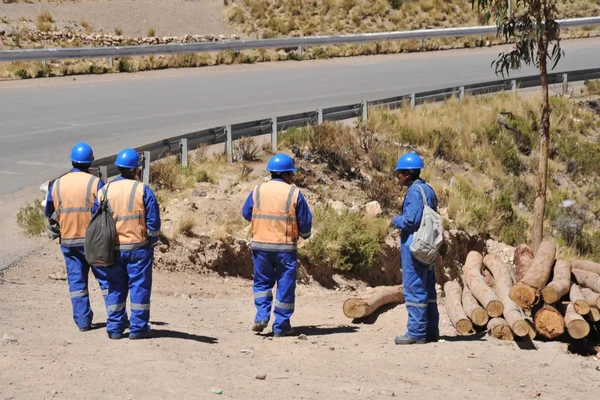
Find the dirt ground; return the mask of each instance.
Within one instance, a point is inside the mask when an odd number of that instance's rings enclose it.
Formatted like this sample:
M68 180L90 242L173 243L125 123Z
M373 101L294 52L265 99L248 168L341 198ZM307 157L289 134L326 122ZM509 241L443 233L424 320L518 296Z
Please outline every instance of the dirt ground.
M126 339L112 341L107 338L104 326L106 315L96 282L91 283L91 297L97 329L84 333L78 331L71 318L71 309L66 281L49 278L49 274L60 274L64 268L58 247L51 243L37 254L24 259L5 273L0 285L0 399L146 398L206 399L210 398L267 399L286 397L293 399L344 399L415 398L477 399L483 396L490 399L581 399L596 393L600 387L600 363L597 359L569 354L565 343L534 341L535 349L521 348L514 342L502 342L482 336L456 337L440 304L442 341L436 343L406 347L393 345L393 337L404 332L407 314L403 305L388 310L367 323L354 324L342 314L342 304L349 293L331 291L313 286L300 285L297 292L297 308L292 320L298 334L306 337L273 338L252 333L250 329L254 313L250 281L237 278L221 278L213 275L155 272L151 316L156 338L133 342ZM256 379L259 374L266 374L266 380ZM209 392L223 389L222 395Z
M457 338L440 301L442 339L436 343L407 347L393 345L394 336L404 333L407 315L403 305L388 308L362 322L354 322L343 316L342 303L355 292L343 289L327 290L315 283L298 285L296 311L292 319L296 337L272 338L269 327L264 336L251 333L254 311L250 279L222 277L210 271L168 272L160 267L154 270L151 322L156 337L142 341L108 340L105 330L106 313L98 286L90 277L90 287L95 329L84 333L78 331L72 320L63 260L58 245L43 238L30 239L34 252L0 274L0 399L52 399L95 398L158 399L167 398L190 399L228 398L247 399L376 399L394 397L402 398L491 399L580 399L596 393L600 387L600 363L597 358L571 354L566 343L535 341L531 344L499 341L481 334ZM196 205L200 221L197 230L209 234L226 214L237 213L252 184L262 179L264 163L258 163L249 181L230 189L240 166L224 168L215 185L200 186L208 195L172 201L164 215L166 233L182 213ZM256 377L265 374L265 380Z
M114 34L114 28L121 28L125 36L146 36L151 27L155 28L157 36L182 36L186 34L199 34L228 35L232 33L230 29L225 23L223 17L225 8L222 0L119 0L87 0L76 2L41 2L30 4L23 3L9 4L0 4L0 17L5 16L13 23L17 21L22 17L36 21L37 15L44 10L48 10L53 14L56 26L60 28L73 22L80 24L84 18L96 32L102 31L107 33Z

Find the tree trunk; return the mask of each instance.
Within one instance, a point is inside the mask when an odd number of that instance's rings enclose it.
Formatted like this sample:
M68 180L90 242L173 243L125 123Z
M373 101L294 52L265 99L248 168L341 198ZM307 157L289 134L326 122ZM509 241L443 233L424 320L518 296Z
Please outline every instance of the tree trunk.
M543 238L543 225L545 213L549 152L550 144L550 113L549 92L547 70L547 59L548 49L545 35L538 35L538 36L538 56L542 90L541 130L540 135L537 195L535 201L533 213L533 222L532 245L533 254L537 255L541 243ZM538 26L542 23L541 18L538 18Z
M444 285L445 301L445 305L448 316L452 324L460 335L465 335L470 334L473 328L471 322L465 313L462 306L461 301L462 296L460 284L456 281L447 281Z
M517 282L521 280L529 268L533 259L533 253L530 247L525 244L520 244L515 248L514 255L514 263L515 265Z
M594 274L594 273L577 269L573 269L572 272L576 279L577 283L583 287L588 288L599 294L600 290L600 275Z
M595 307L600 309L600 294L597 293L587 288L582 288L582 293L586 299L590 307Z
M590 306L588 303L579 286L573 283L570 290L570 296L569 294L570 301L573 306L574 311L581 315L587 315L590 311Z
M512 300L509 296L509 292L512 285L512 279L509 271L510 267L502 261L502 260L497 254L487 254L483 261L486 266L493 274L496 285L496 293L504 306L503 314L505 319L515 334L520 337L527 336L530 332L530 325L525 315L517 303Z
M481 254L475 251L470 251L463 267L463 276L468 287L473 295L482 305L486 310L489 316L493 318L501 316L503 312L504 306L492 288L489 287L485 282L481 274L483 263L483 258Z
M503 340L509 340L511 341L515 339L512 332L506 321L502 318L491 318L487 325L487 330L488 334L498 339Z
M576 260L571 262L573 268L595 273L600 275L600 264L594 262L582 260Z
M595 323L596 322L600 321L600 311L597 307L593 306L590 306L590 311L588 315L587 316L588 320Z
M539 334L549 339L552 339L557 337L564 333L565 327L564 319L560 312L555 308L548 305L546 305L536 312L534 319L535 328Z
M555 261L553 280L541 291L542 297L545 303L552 304L558 301L569 292L571 285L571 267L569 263L563 260L559 259Z
M574 311L573 305L569 303L567 306L564 321L565 319L565 325L570 336L575 339L581 339L587 336L590 331L590 327L588 322L579 314Z
M462 305L465 312L467 316L472 322L474 324L478 326L486 326L489 319L488 313L477 301L470 291L463 277Z
M346 317L351 318L360 318L365 317L373 313L378 307L391 303L403 303L404 299L403 290L401 285L396 286L379 286L372 289L360 296L360 298L350 298L345 301L343 305L343 311Z
M520 281L510 289L510 298L518 304L523 309L530 309L533 305L537 303L539 295L539 290L547 284L555 259L556 248L553 242L547 241L543 241L539 246L539 251L534 257L529 268Z

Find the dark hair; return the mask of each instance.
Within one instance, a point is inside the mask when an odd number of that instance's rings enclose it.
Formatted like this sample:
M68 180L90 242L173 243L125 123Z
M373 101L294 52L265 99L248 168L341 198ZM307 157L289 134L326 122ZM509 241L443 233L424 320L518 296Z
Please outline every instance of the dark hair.
M416 180L420 178L420 176L421 170L417 169L415 170L400 170L397 172L402 172L403 174L408 175L411 177L411 180Z
M128 168L118 167L119 172L123 175L124 174L132 174L135 170L135 168Z
M83 171L87 171L90 168L91 164L92 163L78 163L72 162L73 169L74 168L76 168Z

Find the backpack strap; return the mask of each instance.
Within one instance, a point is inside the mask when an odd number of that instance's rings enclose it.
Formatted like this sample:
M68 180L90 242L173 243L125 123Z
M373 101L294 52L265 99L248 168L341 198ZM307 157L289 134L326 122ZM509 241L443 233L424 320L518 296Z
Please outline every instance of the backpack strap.
M429 206L426 195L422 187L420 187L422 186L417 184L417 186L421 193L424 204L424 206Z

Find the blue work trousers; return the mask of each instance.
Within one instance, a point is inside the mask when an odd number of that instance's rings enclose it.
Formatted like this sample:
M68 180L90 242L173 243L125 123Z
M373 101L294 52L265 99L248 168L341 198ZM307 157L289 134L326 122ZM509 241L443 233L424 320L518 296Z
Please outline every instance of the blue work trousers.
M88 286L88 277L90 269L98 282L106 305L108 290L108 285L105 267L100 267L90 266L86 260L83 246L70 247L60 246L66 263L67 279L72 304L73 318L77 326L81 329L86 329L90 328L93 318L93 312L90 304Z
M413 257L410 251L410 245L412 242L412 237L404 243L401 243L401 259L403 288L405 299L405 305L408 313L407 332L407 336L414 339L433 339L439 337L439 312L437 306L437 298L435 286L435 269L433 264L429 266L420 262Z
M154 248L149 244L134 250L116 252L115 265L107 268L108 287L109 291L107 303L108 312L107 331L111 336L121 336L128 324L126 308L127 296L130 295L130 336L137 336L150 330L149 320L150 316L150 304L152 281L152 271Z
M254 267L253 292L256 311L255 322L269 322L273 304L275 320L273 326L273 332L282 333L292 330L290 319L294 311L297 270L297 252L274 252L253 250L252 255ZM276 298L274 302L272 289L277 282Z

